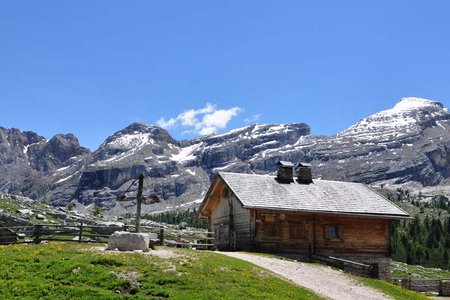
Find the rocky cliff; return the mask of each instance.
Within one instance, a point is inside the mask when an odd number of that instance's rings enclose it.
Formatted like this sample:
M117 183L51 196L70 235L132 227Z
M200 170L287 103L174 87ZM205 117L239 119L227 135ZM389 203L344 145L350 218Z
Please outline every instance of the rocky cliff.
M314 177L318 178L353 181L374 184L408 185L418 187L444 184L450 175L449 155L450 139L450 113L441 103L421 98L403 98L391 109L377 113L361 120L349 128L331 137L313 136L307 124L255 125L233 130L225 134L208 136L186 141L176 141L165 129L142 123L135 123L112 135L93 153L79 146L77 139L72 135L57 135L48 141L34 133L11 129L0 128L0 191L21 194L37 199L48 198L54 205L65 205L72 200L86 205L93 203L119 214L133 204L116 202L117 196L123 193L141 172L147 176L144 193L155 193L163 200L160 204L148 206L144 210L159 210L194 207L199 204L215 172L222 170L237 172L275 173L277 160L286 160L294 162L305 161L312 164Z

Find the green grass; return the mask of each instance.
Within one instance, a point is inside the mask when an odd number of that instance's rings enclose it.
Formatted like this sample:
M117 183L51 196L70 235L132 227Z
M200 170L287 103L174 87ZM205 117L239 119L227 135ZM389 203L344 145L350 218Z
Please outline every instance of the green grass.
M20 208L20 207L16 202L16 201L9 198L5 196L0 196L0 209L7 210L5 211L16 213L16 210Z
M175 249L178 256L166 259L150 255L144 255L137 253L103 253L90 250L91 245L83 245L72 243L52 243L41 245L20 245L0 246L0 293L3 299L321 299L312 292L285 281L273 275L268 271L248 263L215 253L183 249Z
M392 267L393 269L392 278L400 278L398 279L409 278L450 278L450 271L437 268L429 268L418 265L410 265L403 263L394 261Z
M357 280L364 284L372 287L397 300L423 300L430 299L426 295L416 292L405 289L398 286L381 280L361 277L355 277Z

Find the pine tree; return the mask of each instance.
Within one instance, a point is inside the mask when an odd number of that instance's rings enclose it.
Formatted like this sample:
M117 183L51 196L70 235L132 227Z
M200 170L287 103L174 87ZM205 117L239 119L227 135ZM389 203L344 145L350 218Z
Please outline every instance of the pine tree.
M415 263L420 264L422 259L425 255L425 248L420 244L416 244L415 247L414 253Z
M443 261L445 266L448 266L449 262L449 255L447 250L445 249L442 251L444 252L443 255Z

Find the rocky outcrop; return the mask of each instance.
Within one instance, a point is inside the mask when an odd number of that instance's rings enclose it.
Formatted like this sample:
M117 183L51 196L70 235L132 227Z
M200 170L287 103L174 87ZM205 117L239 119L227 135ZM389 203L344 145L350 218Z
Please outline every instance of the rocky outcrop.
M20 194L26 195L35 199L40 198L53 189L52 185L60 179L72 174L81 168L83 164L90 160L91 154L89 150L80 146L76 137L72 134L62 135L55 135L52 139L48 140L41 136L29 131L22 132L18 129L8 129L0 127L0 192Z
M76 157L90 154L89 150L81 147L76 137L72 134L62 135L63 134L58 134L48 141L44 142L45 143L31 145L28 150L28 154L32 168L45 173L56 169L62 166L73 157Z
M25 226L33 226L33 224L31 221L19 218L6 213L0 212L0 225L3 227Z

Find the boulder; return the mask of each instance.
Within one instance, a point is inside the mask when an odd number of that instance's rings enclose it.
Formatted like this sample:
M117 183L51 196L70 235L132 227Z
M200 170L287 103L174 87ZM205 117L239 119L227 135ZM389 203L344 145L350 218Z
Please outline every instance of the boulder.
M37 214L36 217L37 220L46 220L46 217L42 214Z
M149 235L145 233L134 233L122 231L117 231L109 237L107 250L113 250L117 249L120 251L131 251L138 250L147 251L149 250L150 240Z

